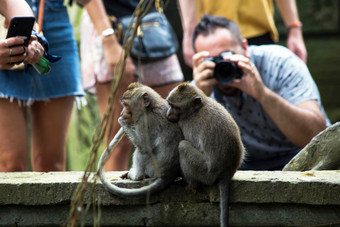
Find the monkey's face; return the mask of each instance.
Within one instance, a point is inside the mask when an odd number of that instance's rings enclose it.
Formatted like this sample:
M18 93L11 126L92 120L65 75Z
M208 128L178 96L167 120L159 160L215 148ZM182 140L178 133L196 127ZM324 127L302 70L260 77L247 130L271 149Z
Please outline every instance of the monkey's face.
M193 85L186 82L184 82L172 90L167 97L167 101L169 105L169 108L167 112L167 119L172 122L177 122L186 119L199 110L203 106L201 96L205 96L203 92Z
M176 122L175 123L179 121L180 117L180 108L174 105L169 103L169 107L167 111L167 119L172 122Z
M123 105L123 110L121 111L120 116L124 121L127 124L132 124L134 123L132 113L131 108L128 102L122 99L121 101L122 107Z

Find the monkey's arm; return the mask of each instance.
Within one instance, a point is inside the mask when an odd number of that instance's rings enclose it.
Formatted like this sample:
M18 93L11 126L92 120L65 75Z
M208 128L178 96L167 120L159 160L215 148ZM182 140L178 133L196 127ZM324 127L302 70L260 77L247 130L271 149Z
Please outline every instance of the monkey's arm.
M127 136L134 145L138 144L139 141L135 141L140 137L137 135L136 128L135 129L134 125L127 124L121 116L118 120L119 123Z
M132 165L128 173L127 178L134 180L142 180L146 178L145 169L148 164L148 159L145 155L141 154L138 148L136 148L133 154L133 158Z
M191 143L185 140L182 140L179 145L179 151L180 165L185 178L191 186L195 186L195 182L200 182L207 185L210 185L214 183L216 179L216 174L210 173L208 165L209 160L205 156L202 151L197 150Z

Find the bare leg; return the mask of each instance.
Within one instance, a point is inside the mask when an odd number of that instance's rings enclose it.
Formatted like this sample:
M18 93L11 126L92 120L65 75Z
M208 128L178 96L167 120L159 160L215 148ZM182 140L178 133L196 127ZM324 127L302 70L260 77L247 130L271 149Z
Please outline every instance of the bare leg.
M119 171L128 170L129 164L129 160L131 148L131 144L125 135L123 138L113 150L110 157L107 161L105 167L105 171ZM128 78L123 78L123 80L119 86L116 94L116 98L114 99L113 106L115 108L114 113L114 117L112 121L112 126L109 125L108 128L111 127L111 131L105 134L110 135L105 137L105 144L107 145L118 131L121 127L119 123L118 124L118 119L122 110L122 107L119 101L120 98L126 90L129 84L134 81L132 76ZM105 83L101 84L97 83L96 86L96 91L98 102L101 117L102 119L108 104L108 100L110 95L110 91L111 83Z
M51 171L66 171L66 143L68 128L72 112L74 96L67 96L69 97L54 98L47 102L43 101L36 102L30 107L32 123L32 140L31 151L32 167L34 171L40 171L44 172Z
M28 143L27 123L26 114L26 108L19 108L17 101L10 102L9 99L0 99L0 171L3 172L24 171L28 171L28 152L29 154Z

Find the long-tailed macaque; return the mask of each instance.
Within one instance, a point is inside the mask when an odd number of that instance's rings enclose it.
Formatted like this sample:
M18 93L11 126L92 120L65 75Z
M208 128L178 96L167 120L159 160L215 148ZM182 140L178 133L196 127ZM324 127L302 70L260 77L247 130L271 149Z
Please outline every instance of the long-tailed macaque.
M228 201L229 187L229 183L234 174L239 167L242 161L244 153L244 149L239 130L237 125L232 117L223 106L204 94L200 89L195 86L188 83L183 83L171 91L167 98L170 107L167 113L167 118L172 122L177 122L182 131L184 138L179 145L179 153L180 167L184 178L190 186L195 187L199 184L211 185L215 183L219 184L220 195L221 221L221 226L228 226L228 215L229 205Z
M98 169L101 181L108 191L116 195L123 197L130 197L143 196L163 189L173 181L180 173L178 153L178 144L183 138L182 133L176 123L169 122L166 117L166 114L168 106L166 100L162 98L159 94L152 89L139 83L131 83L121 99L123 107L120 118L118 120L122 127L111 142L107 149L104 151L98 164ZM110 183L103 175L103 167L113 147L117 144L125 133L135 146L131 168L125 177L135 180L139 180L156 177L156 180L149 185L139 188L130 189L118 187Z

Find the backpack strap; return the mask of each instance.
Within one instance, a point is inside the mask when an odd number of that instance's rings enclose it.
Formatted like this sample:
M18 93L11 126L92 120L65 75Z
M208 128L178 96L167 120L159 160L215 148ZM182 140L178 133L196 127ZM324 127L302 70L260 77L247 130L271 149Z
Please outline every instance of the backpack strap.
M44 10L45 0L40 0L39 6L38 21L38 28L37 33L40 33L42 30L43 24Z

